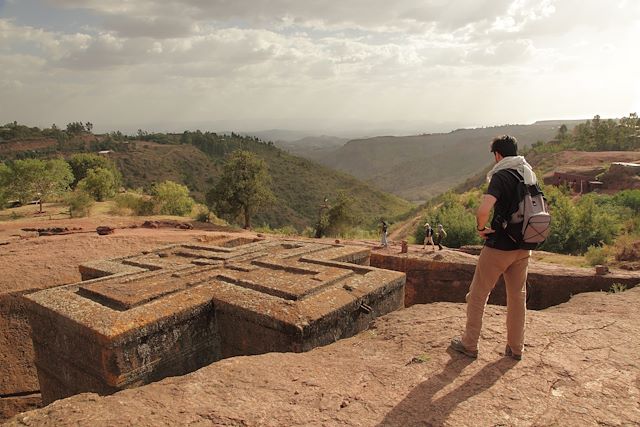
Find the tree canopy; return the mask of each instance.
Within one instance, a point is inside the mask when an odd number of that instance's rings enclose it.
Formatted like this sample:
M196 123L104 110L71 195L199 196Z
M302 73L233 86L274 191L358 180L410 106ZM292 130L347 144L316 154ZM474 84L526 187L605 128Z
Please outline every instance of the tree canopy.
M531 152L557 152L567 150L594 151L628 151L640 149L640 118L637 113L630 113L629 115L618 120L602 119L598 114L592 119L578 125L569 133L565 125L561 125L554 141L548 142L539 141L531 146Z
M242 214L244 218L244 228L251 228L251 216L263 206L275 198L269 187L271 179L267 170L266 163L251 152L238 150L228 156L223 167L222 173L216 185L207 195L207 204L219 215L235 218Z
M91 153L80 153L72 156L67 160L72 170L74 176L74 180L72 184L74 187L82 180L87 177L87 173L90 169L101 168L107 169L111 171L116 181L116 185L120 185L122 179L120 173L114 163L109 158Z
M170 181L166 181L154 185L151 192L152 194L154 204L159 212L159 213L167 215L177 215L181 216L188 215L192 210L194 203L193 199L189 195L189 190L186 186Z
M67 190L73 179L73 175L70 167L64 160L60 159L43 160L33 159L26 159L24 160L17 160L10 162L2 172L6 192L9 197L16 198L22 203L26 203L36 199L40 199L40 211L42 211L42 204L44 200L50 197L61 193Z
M84 191L96 201L103 201L116 195L119 186L118 181L111 170L101 167L97 167L88 170L85 178L78 183L78 188Z

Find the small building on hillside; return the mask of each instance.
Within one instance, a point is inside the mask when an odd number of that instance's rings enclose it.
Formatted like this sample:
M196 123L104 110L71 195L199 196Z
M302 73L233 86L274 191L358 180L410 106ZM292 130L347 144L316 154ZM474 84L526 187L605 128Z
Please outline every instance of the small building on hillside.
M554 172L553 175L548 176L543 179L544 185L565 186L569 187L573 192L582 194L590 192L602 187L602 183L597 180L595 174L581 174L569 172Z

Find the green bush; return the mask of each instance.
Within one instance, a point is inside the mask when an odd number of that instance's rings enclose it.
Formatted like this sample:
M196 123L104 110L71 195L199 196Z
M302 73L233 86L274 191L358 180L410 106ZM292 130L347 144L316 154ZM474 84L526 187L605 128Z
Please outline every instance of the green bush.
M618 214L611 210L607 203L599 204L600 196L592 194L584 196L575 203L570 197L559 189L547 185L544 190L549 202L552 219L550 235L541 248L548 251L569 254L584 254L590 246L598 246L612 243L620 232L620 219Z
M90 209L94 202L92 196L81 190L77 190L70 193L66 198L66 202L69 206L70 217L74 218L85 217L89 215Z
M624 190L617 193L613 198L614 202L619 205L629 208L635 212L635 214L640 213L640 190L635 189L633 190Z
M154 213L154 205L152 200L148 197L137 193L129 192L116 195L115 200L115 207L112 211L113 214L122 215L136 215L140 216L145 215L150 215Z
M98 201L103 201L114 196L116 193L119 186L118 180L112 171L108 169L99 167L88 170L85 178L78 183L78 188L84 191Z
M623 292L627 290L627 286L625 284L619 283L615 283L613 284L612 284L608 292L608 293L612 294L619 293Z
M8 193L7 186L10 181L11 177L11 170L4 163L0 162L0 210L4 208L7 202L9 197Z
M74 155L70 158L67 161L72 170L74 178L72 185L73 189L82 180L86 178L89 170L99 168L107 169L111 171L115 180L117 186L121 185L122 177L120 172L112 161L106 157L90 153L80 153Z
M210 222L211 216L212 214L210 210L207 206L200 204L196 204L192 210L192 212L196 221L201 222Z
M184 216L190 214L195 202L189 195L189 191L186 186L170 181L166 181L154 185L152 189L152 194L153 202L159 214Z
M466 209L462 201L464 199L456 196L452 193L448 193L442 196L442 203L438 206L431 208L427 214L418 225L414 234L415 242L421 244L424 240L424 223L429 222L434 230L434 234L437 230L437 225L442 224L448 236L443 240L442 244L448 247L456 248L466 245L480 244L481 240L476 232L475 215L470 209ZM469 200L465 200L466 204L473 207L475 204Z
M595 246L589 246L584 256L588 263L592 266L599 265L603 265L607 263L608 253L607 249L603 247Z

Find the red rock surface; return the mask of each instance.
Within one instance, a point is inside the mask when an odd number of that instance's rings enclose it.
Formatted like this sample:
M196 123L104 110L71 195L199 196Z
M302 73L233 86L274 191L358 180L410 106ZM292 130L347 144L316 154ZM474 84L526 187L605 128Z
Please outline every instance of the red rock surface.
M183 377L170 378L136 389L126 390L108 397L86 394L55 402L48 407L16 416L7 425L11 426L120 425L154 426L163 425L398 425L502 426L577 425L638 425L640 421L640 361L636 350L640 347L640 312L634 309L640 302L640 287L619 294L587 293L576 296L569 303L539 312L529 312L525 355L522 362L503 357L505 312L503 307L489 306L481 339L479 359L472 360L448 349L449 340L460 332L464 319L464 305L451 303L420 305L392 313L375 321L370 330L351 338L302 354L284 353L226 359Z
M26 407L25 400L14 398L39 391L29 327L21 298L21 294L80 281L79 265L91 260L128 255L171 243L190 241L195 242L205 242L209 239L222 234L242 235L228 232L212 233L201 230L183 230L172 228L153 230L129 227L142 223L144 219L132 217L98 217L66 220L43 220L27 219L0 223L0 279L0 408L0 422L20 409L33 407L33 402L40 398L30 398ZM38 232L28 232L21 229L65 228L69 228L71 234L67 234L38 237ZM115 234L101 237L95 233L96 226L108 223L119 230Z

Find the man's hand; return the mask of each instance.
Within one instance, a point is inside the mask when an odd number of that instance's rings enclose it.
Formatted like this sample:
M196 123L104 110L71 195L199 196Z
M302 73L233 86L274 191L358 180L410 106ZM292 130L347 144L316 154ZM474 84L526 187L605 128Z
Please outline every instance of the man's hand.
M490 212L497 200L493 195L486 194L481 197L480 205L477 210L476 215L476 222L477 228L479 235L482 239L486 239L488 234L495 233L491 228L483 228L479 231L481 226L488 222Z
M481 231L478 231L478 233L481 238L486 240L488 236L489 235L495 232L496 231L490 228L485 228Z

